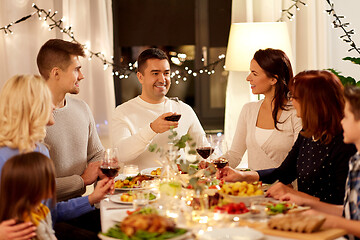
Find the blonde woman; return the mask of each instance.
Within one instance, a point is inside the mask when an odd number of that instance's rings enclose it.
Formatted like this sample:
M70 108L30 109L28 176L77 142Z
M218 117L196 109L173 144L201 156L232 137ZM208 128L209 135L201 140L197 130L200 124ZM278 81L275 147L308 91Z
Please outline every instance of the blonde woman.
M4 164L8 159L20 153L25 153L34 151L39 152L49 157L49 152L47 148L43 143L46 133L46 125L54 123L52 116L52 98L51 93L46 84L44 79L36 75L16 75L7 81L0 93L0 172ZM51 214L53 222L67 220L77 217L94 209L92 205L100 201L108 191L112 189L113 181L108 178L106 178L99 182L93 193L86 197L81 197L69 200L68 202L59 202L52 209L50 203L45 202L52 210ZM0 234L5 228L10 226L4 224L5 220L0 226Z

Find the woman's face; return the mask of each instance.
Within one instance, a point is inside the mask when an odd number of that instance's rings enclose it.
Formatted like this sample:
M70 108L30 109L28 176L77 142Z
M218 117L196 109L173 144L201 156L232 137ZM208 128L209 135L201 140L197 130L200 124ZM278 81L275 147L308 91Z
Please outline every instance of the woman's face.
M265 72L254 59L252 59L250 65L250 73L246 79L250 83L252 92L254 94L263 94L272 93L275 89L275 85L278 79L274 78L269 78L266 74Z

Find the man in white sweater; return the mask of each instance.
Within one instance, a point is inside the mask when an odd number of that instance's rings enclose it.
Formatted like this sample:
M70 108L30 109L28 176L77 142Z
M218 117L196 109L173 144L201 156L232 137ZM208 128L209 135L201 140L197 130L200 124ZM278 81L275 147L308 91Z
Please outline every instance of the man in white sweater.
M171 84L170 73L170 64L167 56L161 49L151 48L142 52L138 58L138 69L137 76L139 81L142 86L142 94L118 106L114 111L111 126L111 138L113 146L118 148L120 153L120 160L126 164L136 164L141 169L159 166L155 160L159 158L156 154L148 151L148 144L155 143L159 146L166 146L168 142L169 130L171 126L175 127L179 137L188 133L195 139L206 134L205 133L195 113L191 107L180 101L179 105L174 100L169 100L166 96ZM181 114L181 119L177 122L164 119L175 114Z

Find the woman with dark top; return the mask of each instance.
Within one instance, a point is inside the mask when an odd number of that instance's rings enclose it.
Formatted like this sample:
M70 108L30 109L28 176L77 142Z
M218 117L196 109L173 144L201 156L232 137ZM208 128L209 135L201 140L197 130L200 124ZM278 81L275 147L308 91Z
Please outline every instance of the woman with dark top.
M275 198L280 198L284 193L291 192L304 196L303 192L318 198L322 201L335 204L343 204L345 185L348 169L348 160L356 151L355 145L349 144L343 142L342 128L340 122L343 116L344 107L343 86L337 77L333 74L327 71L306 71L298 74L290 81L291 97L298 116L302 118L303 129L300 133L296 142L282 164L277 168L268 169L248 172L241 172L228 167L222 169L219 173L220 178L229 181L246 181L251 182L260 180L266 183L272 183L278 180L280 181L268 190L267 194ZM299 192L284 185L291 183L291 182L298 178L298 188Z

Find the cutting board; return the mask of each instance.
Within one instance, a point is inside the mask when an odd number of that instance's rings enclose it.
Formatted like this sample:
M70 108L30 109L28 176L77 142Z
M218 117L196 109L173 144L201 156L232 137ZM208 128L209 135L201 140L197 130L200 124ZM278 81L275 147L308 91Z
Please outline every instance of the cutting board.
M342 236L346 234L348 232L344 231L346 230L333 228L331 229L321 229L320 231L312 233L301 233L286 231L277 230L268 228L267 223L254 222L250 222L243 220L238 223L242 226L247 226L255 229L267 235L271 235L276 236L288 238L304 240L331 240Z

